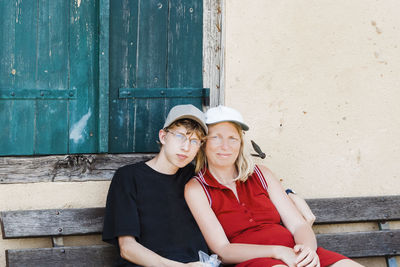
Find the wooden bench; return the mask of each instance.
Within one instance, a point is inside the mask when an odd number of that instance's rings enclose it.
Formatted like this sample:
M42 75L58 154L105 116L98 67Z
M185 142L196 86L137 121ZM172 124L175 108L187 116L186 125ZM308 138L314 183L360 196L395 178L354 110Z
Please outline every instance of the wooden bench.
M53 248L39 248L6 250L6 258L7 266L111 266L117 256L117 252L113 247L106 245L67 247L63 245L63 236L76 235L98 234L102 231L104 208L88 208L84 209L67 209L16 211L0 212L3 238L51 237L53 241ZM341 253L351 258L382 256L386 257L388 266L393 267L398 266L393 256L400 255L400 229L396 230L389 229L387 222L391 221L400 220L400 196L385 196L383 197L331 198L323 199L311 199L307 200L317 218L315 224L349 223L358 222L373 222L379 224L379 230L369 231L322 234L317 235L319 245L331 250Z

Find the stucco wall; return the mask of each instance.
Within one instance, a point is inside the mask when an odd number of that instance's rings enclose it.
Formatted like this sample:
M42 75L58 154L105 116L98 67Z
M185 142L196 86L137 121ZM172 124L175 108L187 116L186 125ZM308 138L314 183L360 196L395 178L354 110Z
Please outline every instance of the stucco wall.
M240 109L251 128L248 137L256 141L268 156L265 160L259 161L270 167L287 185L294 188L304 196L311 197L376 195L400 194L400 104L400 19L398 15L399 1L360 0L350 1L276 1L254 0L244 6L242 1L226 0L226 104Z

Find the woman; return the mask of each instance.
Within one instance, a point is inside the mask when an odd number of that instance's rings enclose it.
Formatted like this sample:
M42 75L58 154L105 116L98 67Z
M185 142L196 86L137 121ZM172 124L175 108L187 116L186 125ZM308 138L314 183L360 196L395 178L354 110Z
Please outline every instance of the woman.
M185 188L185 197L189 207L210 249L221 257L223 264L238 264L235 266L305 266L309 267L318 266L332 266L336 267L345 266L362 266L357 263L339 254L317 247L316 238L310 226L303 218L283 190L279 181L269 169L263 166L254 166L244 144L243 132L249 129L243 121L241 114L235 110L224 106L208 109L206 117L209 132L204 145L199 153L197 163L198 176L188 182Z

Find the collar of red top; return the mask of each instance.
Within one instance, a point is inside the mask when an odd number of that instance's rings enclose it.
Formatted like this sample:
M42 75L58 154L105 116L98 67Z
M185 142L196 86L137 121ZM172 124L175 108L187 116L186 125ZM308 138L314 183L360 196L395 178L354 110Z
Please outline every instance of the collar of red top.
M209 168L203 168L197 175L197 176L201 181L204 184L211 187L223 189L230 189L225 186L219 183L216 179L211 173L208 169Z

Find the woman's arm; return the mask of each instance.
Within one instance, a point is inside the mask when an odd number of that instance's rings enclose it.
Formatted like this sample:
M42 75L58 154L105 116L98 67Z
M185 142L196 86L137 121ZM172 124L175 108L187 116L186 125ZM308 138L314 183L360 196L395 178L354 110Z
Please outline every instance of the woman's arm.
M296 252L299 252L296 262L309 261L319 261L316 253L317 245L315 235L310 225L306 222L283 189L280 182L270 170L264 166L259 166L268 185L268 192L271 200L277 209L286 228L291 232L294 237L295 242L298 246L295 247Z
M202 187L197 180L193 179L185 186L185 198L190 209L210 249L221 257L223 263L231 264L243 262L254 258L265 257L269 257L283 260L286 263L290 266L294 266L294 263L296 256L293 249L282 246L274 246L230 243L222 227L210 206Z
M152 266L159 267L157 266L174 267L181 267L185 266L198 267L203 267L202 263L198 262L194 262L186 264L170 260L161 256L150 250L145 247L136 241L133 236L120 236L118 238L119 248L120 246L121 257L129 261L137 264L141 266Z

